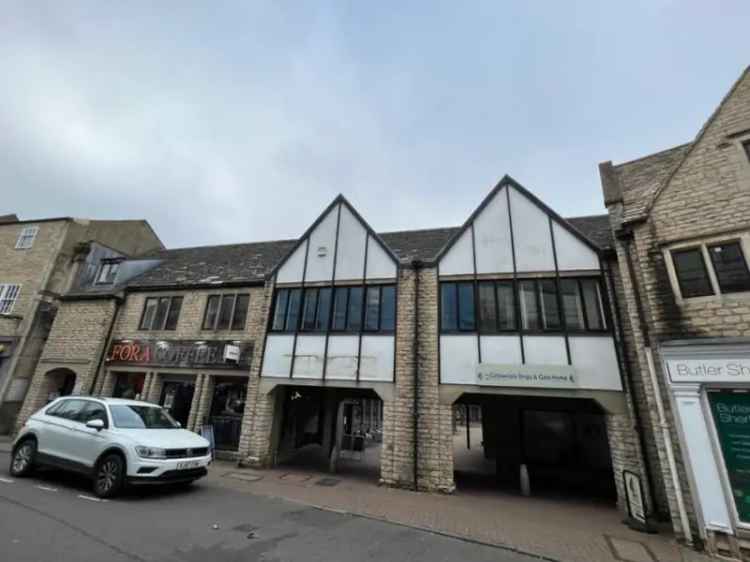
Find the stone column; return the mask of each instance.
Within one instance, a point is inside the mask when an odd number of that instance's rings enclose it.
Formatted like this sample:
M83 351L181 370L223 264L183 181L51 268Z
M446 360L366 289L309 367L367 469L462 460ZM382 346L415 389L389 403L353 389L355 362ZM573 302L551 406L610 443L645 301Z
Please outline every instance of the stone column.
M162 389L163 385L163 377L159 373L153 372L152 377L150 388L147 396L146 401L154 403L158 403Z
M108 370L104 378L103 377L102 385L100 391L101 396L106 397L111 397L113 394L115 386L116 373Z
M205 376L200 372L196 377L194 383L194 392L192 400L186 429L193 431L196 431L196 421L203 389L203 383Z
M147 372L145 376L144 382L142 390L140 394L140 399L145 400L148 395L149 390L153 376L153 372Z
M201 386L200 397L197 410L195 415L194 424L195 429L198 430L210 413L211 401L213 396L214 382L214 377L209 374L204 374Z

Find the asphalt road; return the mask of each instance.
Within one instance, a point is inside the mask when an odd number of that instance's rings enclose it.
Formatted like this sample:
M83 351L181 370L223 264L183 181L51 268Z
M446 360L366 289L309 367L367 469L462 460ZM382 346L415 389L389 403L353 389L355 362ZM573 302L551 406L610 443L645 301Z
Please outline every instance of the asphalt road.
M57 471L42 471L27 479L11 478L7 470L10 455L0 451L0 559L4 562L140 562L144 561L191 562L314 561L334 562L385 561L474 562L534 562L538 559L511 552L360 517L321 510L276 499L231 491L206 481L199 481L189 490L154 488L134 490L117 499L102 502L92 496L89 483L84 479Z

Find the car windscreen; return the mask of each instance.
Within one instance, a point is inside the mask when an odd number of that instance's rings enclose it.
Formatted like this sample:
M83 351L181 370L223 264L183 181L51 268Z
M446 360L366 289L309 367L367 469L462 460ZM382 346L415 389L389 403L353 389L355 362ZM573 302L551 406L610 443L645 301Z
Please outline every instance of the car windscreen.
M110 410L114 426L118 428L129 429L171 429L180 427L176 421L164 410L158 407L135 405L111 405Z

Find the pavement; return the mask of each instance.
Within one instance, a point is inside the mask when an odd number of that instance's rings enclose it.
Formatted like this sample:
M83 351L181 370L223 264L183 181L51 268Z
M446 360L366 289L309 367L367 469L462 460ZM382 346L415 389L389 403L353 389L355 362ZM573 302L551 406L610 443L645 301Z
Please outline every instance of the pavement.
M91 497L87 480L55 471L42 472L30 479L11 479L7 473L9 444L0 442L0 552L8 552L8 562L37 560L54 550L57 562L99 560L146 560L189 561L221 556L221 560L327 560L447 560L521 562L543 559L564 562L700 562L708 558L680 547L666 528L658 535L639 534L623 525L618 511L606 503L557 497L525 497L507 492L467 487L451 495L428 494L377 486L372 472L360 471L346 476L295 466L259 471L242 469L229 462L214 462L208 476L188 491L165 489L135 490L116 500L101 502Z

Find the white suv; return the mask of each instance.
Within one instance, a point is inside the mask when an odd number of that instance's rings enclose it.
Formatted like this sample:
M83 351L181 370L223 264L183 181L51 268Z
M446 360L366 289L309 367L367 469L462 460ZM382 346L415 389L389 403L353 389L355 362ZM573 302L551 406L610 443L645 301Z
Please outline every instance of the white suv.
M182 429L166 410L153 404L133 400L69 396L54 401L30 417L14 442L10 465L10 474L20 477L29 474L36 465L52 466L81 472L93 478L93 490L100 497L112 497L126 484L189 483L206 475L211 459L208 441L195 433Z

